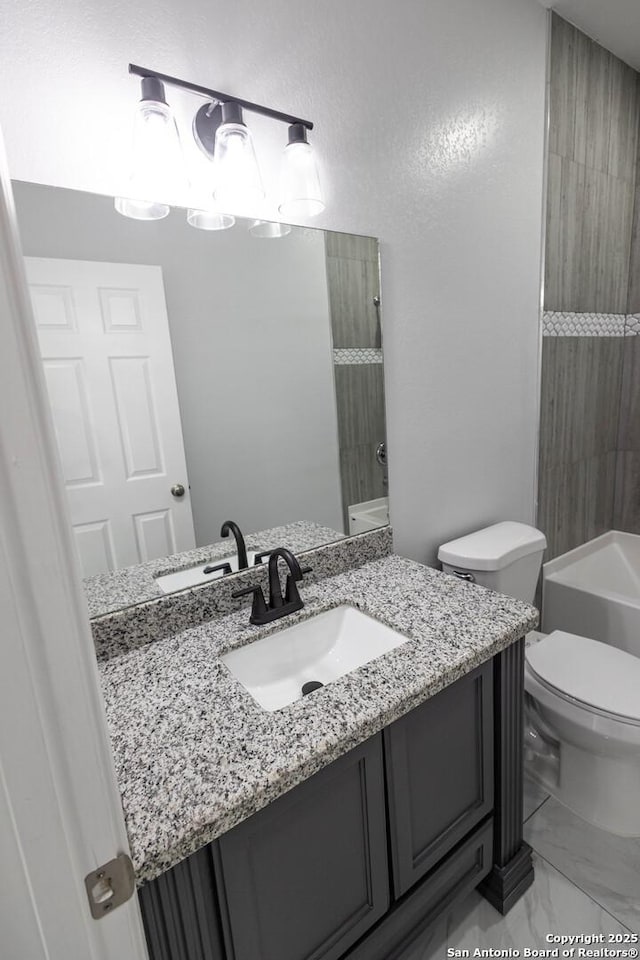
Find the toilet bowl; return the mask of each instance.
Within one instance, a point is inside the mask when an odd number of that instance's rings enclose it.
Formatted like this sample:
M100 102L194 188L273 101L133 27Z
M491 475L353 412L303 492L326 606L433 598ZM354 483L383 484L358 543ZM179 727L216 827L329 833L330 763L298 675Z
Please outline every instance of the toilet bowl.
M640 836L640 658L597 641L557 630L526 648L525 659L526 758L529 771L555 797L588 822L622 836Z
M621 836L640 836L640 658L602 642L557 630L547 636L532 638L525 651L526 760L529 772L557 799L587 821ZM542 533L521 523L502 522L441 546L438 556L445 572L532 603L545 544Z

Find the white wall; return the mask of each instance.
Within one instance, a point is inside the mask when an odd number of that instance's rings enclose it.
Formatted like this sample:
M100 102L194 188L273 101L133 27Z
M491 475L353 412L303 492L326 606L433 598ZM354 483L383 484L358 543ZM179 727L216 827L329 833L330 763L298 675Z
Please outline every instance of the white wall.
M0 121L6 137L12 177L113 193L121 182L118 166L129 139L129 111L138 89L125 70L130 60L310 117L316 124L313 138L323 161L328 207L318 225L381 237L391 506L398 551L428 560L440 541L498 518L533 519L537 415L537 344L542 206L546 13L535 0L298 0L163 0L57 0L35 0L24 6L12 0L0 12ZM261 147L267 185L273 189L284 130L261 119L251 123ZM187 134L192 101L175 97L176 102Z
M205 232L191 228L180 211L156 223L142 223L117 215L110 198L15 181L14 192L23 252L29 256L160 265L163 273L197 546L217 541L223 521L234 518L246 533L306 518L338 531L343 529L335 387L323 232L300 229L279 240L260 240L250 235L244 222L225 232Z

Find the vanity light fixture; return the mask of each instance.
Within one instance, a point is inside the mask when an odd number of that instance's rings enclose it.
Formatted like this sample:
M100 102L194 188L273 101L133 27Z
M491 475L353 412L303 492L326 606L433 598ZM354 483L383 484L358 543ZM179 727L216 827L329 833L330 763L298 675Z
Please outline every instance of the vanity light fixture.
M251 134L244 122L241 105L233 102L226 102L221 105L221 121L216 131L213 157L215 176L214 198L222 208L237 210L246 205L250 207L264 199L265 193L256 157Z
M119 197L115 199L116 210L124 216L142 220L160 219L167 216L171 205L181 201L189 188L176 121L166 100L163 83L157 78L145 75L141 80L141 99L137 105L134 118L131 166L128 187L129 197Z
M307 139L307 129L303 124L297 123L289 126L289 139L283 154L281 176L279 212L285 216L293 218L318 215L324 208L318 172L312 148Z
M190 225L207 230L227 229L236 221L232 214L252 211L266 197L250 130L245 123L243 111L256 113L288 125L289 133L280 180L280 212L295 217L313 216L325 209L315 160L307 135L314 125L309 121L130 63L128 72L141 78L142 98L137 108L134 135L134 148L128 198L117 198L115 202L118 213L139 219L158 219L168 214L170 206L179 204L189 186L176 124L164 94L165 84L192 92L208 101L196 112L192 127L194 140L212 163L212 192L215 202L210 209L190 208L187 218ZM283 229L255 233L262 236L282 236L289 232Z

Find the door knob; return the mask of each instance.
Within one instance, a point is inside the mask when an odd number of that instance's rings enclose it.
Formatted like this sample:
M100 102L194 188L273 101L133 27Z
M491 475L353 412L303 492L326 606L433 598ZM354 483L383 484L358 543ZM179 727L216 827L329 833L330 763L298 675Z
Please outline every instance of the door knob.
M172 495L176 498L180 498L184 496L185 492L185 487L179 483L172 486L170 491Z

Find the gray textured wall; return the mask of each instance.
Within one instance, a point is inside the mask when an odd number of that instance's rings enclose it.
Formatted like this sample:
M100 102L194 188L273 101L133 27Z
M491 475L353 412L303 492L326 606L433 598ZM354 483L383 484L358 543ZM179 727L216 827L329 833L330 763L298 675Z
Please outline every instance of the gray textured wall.
M640 104L637 73L558 16L553 14L550 69L550 111L545 282L545 310L583 314L627 314ZM548 337L543 342L538 522L550 542L547 559L562 553L614 527L619 408L624 364L627 369L624 382L632 383L632 367L625 356L638 338L604 336Z

